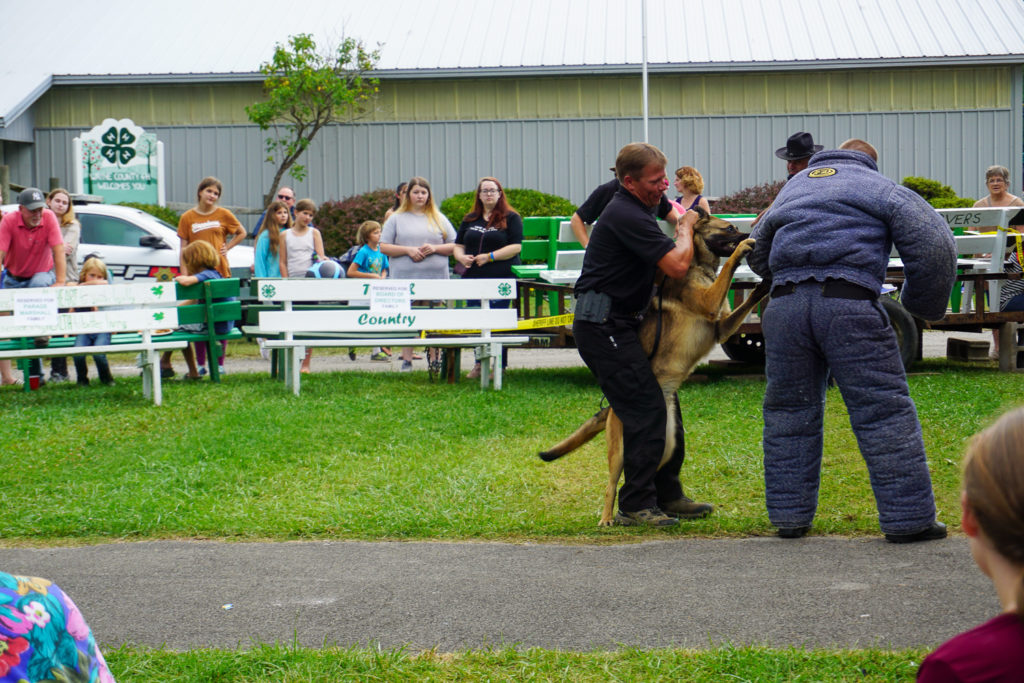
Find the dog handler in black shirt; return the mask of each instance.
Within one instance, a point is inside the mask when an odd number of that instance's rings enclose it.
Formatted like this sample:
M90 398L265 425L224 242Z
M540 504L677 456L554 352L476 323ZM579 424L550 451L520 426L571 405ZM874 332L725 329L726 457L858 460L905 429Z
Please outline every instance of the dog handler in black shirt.
M665 447L666 419L665 399L637 335L643 312L648 306L656 273L659 269L671 277L684 277L692 260L692 229L699 215L688 211L677 223L675 242L660 230L654 214L669 184L665 169L667 158L657 147L644 143L632 143L620 149L616 161L616 175L621 185L601 214L586 250L582 271L575 288L577 299L573 331L580 355L597 380L623 426L624 483L619 492L619 510L614 523L624 525L672 526L679 520L703 517L713 510L710 504L694 502L685 496L678 475L685 453L678 401L674 405L677 420L676 449L664 468L658 469Z

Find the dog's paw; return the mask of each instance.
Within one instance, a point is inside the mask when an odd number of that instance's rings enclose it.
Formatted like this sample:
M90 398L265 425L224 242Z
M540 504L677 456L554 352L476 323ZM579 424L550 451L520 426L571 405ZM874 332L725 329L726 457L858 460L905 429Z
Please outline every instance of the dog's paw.
M610 518L606 519L602 518L597 525L600 527L609 527L613 526L613 520Z
M751 238L748 238L739 243L734 253L741 257L746 255L753 249L755 244L755 240Z

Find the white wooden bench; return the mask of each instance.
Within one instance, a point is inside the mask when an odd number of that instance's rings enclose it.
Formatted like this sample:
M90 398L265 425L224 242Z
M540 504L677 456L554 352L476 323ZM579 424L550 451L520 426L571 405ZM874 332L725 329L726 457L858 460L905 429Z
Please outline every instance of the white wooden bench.
M493 336L494 330L516 330L518 321L516 308L498 309L489 307L489 300L516 300L516 283L514 279L374 280L353 278L333 280L315 279L289 279L259 280L255 287L259 301L281 303L282 310L260 310L257 325L243 328L247 335L267 337L266 348L283 350L285 383L297 396L300 391L300 361L308 347L422 346L441 347L476 347L480 349L481 387L486 388L493 381L493 388L500 391L502 382L501 351L503 346L529 343L529 336ZM416 301L443 301L445 308L412 307ZM454 308L456 301L480 300L482 308ZM345 307L327 302L369 301L369 307ZM295 303L316 302L324 305L308 310L296 310Z
M140 352L143 377L143 394L157 405L162 402L159 354L162 350L184 348L188 342L183 340L165 341L152 333L156 330L177 328L178 320L175 283L159 283L36 288L0 290L0 354L0 358L21 361L23 366L32 358L130 352ZM110 345L81 347L73 347L75 334L112 333L112 341ZM45 347L37 348L33 341L37 338L50 337ZM75 309L75 312L59 313L59 309ZM29 380L25 376L25 389L29 389Z

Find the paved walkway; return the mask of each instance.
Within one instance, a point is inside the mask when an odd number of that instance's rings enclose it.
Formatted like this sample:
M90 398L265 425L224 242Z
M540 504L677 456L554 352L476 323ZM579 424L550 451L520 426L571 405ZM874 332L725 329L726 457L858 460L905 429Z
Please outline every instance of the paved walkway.
M0 567L9 572L48 576L72 593L104 648L127 643L182 649L296 641L305 646L379 644L386 648L457 650L509 644L582 651L616 646L705 648L723 644L849 648L931 646L999 612L993 588L972 563L964 537L907 546L890 545L880 538L856 539L813 537L792 541L766 537L734 540L677 539L607 547L484 543L314 542L274 543L153 542L50 549L0 549Z
M509 347L509 368L584 367L576 349L553 348L549 349L535 348L526 349ZM320 350L314 350L312 365L314 372L354 370L381 372L397 372L401 363L397 359L398 348L394 349L396 360L389 362L374 362L369 359L369 348L359 348L356 361L351 361L346 354L327 355ZM924 335L923 355L927 358L946 356L946 340L951 337L992 342L991 333L978 333L927 331ZM269 363L258 358L241 358L228 356L227 363L228 372L269 372ZM113 357L112 370L115 375L124 376L138 375L138 369L128 357ZM473 351L464 348L460 362L464 372L473 366ZM719 345L715 346L707 358L712 362L729 360ZM179 374L185 371L185 364L181 353L175 353L173 357L174 366ZM414 361L414 369L426 371L425 360Z

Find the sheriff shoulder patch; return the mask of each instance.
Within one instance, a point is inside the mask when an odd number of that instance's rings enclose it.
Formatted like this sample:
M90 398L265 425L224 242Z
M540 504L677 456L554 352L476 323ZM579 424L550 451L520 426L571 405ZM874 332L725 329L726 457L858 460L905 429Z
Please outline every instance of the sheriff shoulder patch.
M812 170L808 173L808 177L815 178L828 177L836 174L837 170L834 168L820 168Z

